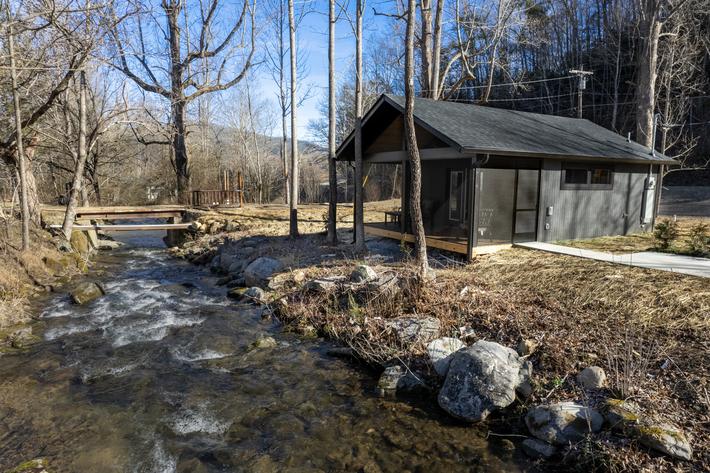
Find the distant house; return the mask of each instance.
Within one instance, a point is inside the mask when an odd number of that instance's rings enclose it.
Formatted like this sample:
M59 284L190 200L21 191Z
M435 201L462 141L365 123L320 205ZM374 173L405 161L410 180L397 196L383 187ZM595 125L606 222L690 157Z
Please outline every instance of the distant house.
M466 254L470 257L524 241L552 241L631 233L649 229L654 217L655 184L661 166L675 164L673 160L587 120L545 115L466 104L416 98L414 110L416 131L422 162L422 188L421 203L428 245ZM404 97L382 95L363 118L363 150L365 162L399 164L406 169L400 208L383 215L382 223L368 223L366 233L413 241L409 214L410 172L404 145L403 124ZM352 133L338 148L337 160L354 160L354 137Z

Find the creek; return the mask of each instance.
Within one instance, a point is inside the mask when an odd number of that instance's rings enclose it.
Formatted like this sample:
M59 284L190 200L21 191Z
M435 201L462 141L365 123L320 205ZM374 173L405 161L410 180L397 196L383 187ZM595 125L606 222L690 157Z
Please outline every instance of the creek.
M65 294L52 294L35 302L40 316L33 330L43 338L23 354L0 357L0 472L32 458L46 457L52 472L325 472L336 471L397 472L518 471L526 468L525 460L495 440L485 440L486 428L460 424L440 412L433 399L403 401L385 400L374 395L377 374L351 362L327 355L330 342L303 338L282 331L276 322L263 320L259 308L230 301L209 271L169 256L158 235L123 235L124 248L98 255L92 271L106 287L107 295L84 306L73 305ZM250 349L251 343L263 336L272 336L279 342L276 348Z

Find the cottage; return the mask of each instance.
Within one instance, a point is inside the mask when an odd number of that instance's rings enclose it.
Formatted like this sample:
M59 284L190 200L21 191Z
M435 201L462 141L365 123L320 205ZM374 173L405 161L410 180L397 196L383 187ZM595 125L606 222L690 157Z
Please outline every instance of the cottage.
M517 242L567 240L609 235L621 235L650 229L654 218L657 179L662 166L676 164L673 160L587 120L500 109L483 106L416 98L414 112L417 138L422 162L422 185L421 204L428 245L473 256L509 246ZM405 177L402 181L401 206L383 215L381 223L367 223L366 233L413 242L409 215L410 173L404 144L403 123L404 97L383 94L363 118L363 158L365 163L401 164ZM337 160L354 160L354 135L350 134L338 149Z

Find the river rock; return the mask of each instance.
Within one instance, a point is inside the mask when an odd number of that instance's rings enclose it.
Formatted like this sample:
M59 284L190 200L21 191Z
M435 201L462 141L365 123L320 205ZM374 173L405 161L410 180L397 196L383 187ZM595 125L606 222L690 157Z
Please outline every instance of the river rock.
M460 349L466 346L462 341L456 338L444 337L432 341L426 346L430 361L439 376L446 376L453 354Z
M540 458L547 459L551 458L556 452L556 448L552 445L546 442L537 439L529 438L522 442L522 448L525 453L530 457L536 459Z
M377 385L377 393L382 397L388 397L400 393L412 393L426 389L426 386L421 379L408 370L398 365L387 367L381 375Z
M603 424L603 417L594 409L571 402L562 402L549 405L540 405L529 410L525 418L526 424L531 434L537 438L556 445L562 445L582 440L587 434L598 432Z
M107 250L114 250L120 248L124 244L118 241L106 239L99 239L98 242L98 249L106 251Z
M104 289L98 284L94 282L83 282L74 288L70 293L73 302L77 304L84 304L100 297L104 295L105 293Z
M284 268L281 262L275 259L268 257L260 257L249 264L244 271L244 276L246 284L250 286L267 287L270 278L274 273L279 272Z
M342 276L331 276L316 279L308 281L305 285L305 290L308 291L318 293L326 293L335 291L340 283L342 283L346 278Z
M577 376L578 383L585 389L601 389L606 383L606 375L603 369L597 366L591 366L583 369Z
M263 302L266 298L266 294L264 290L258 287L251 287L246 290L243 294L245 298L247 298L256 302Z
M43 458L39 458L28 461L23 462L15 467L8 470L4 473L48 473L48 462Z
M71 246L73 250L82 255L85 256L89 254L91 250L91 248L89 240L85 233L81 231L74 230L71 234L70 241Z
M402 316L393 319L387 320L384 325L395 334L400 342L409 344L418 343L427 343L435 338L439 335L440 327L440 320L432 317Z
M675 458L683 460L690 460L692 457L692 449L687 439L681 430L669 424L665 424L639 426L637 430L640 443L650 448Z
M360 265L351 273L350 280L354 283L365 283L373 281L377 279L378 277L377 273L370 266L366 265Z
M438 403L444 410L453 416L471 422L484 420L490 413L513 403L516 397L516 390L523 384L527 382L531 369L528 362L523 362L515 351L494 342L480 340L470 347L460 349L453 355L446 378L438 396Z
M263 349L274 348L278 345L276 341L273 337L267 336L258 339L254 341L251 345L251 349Z

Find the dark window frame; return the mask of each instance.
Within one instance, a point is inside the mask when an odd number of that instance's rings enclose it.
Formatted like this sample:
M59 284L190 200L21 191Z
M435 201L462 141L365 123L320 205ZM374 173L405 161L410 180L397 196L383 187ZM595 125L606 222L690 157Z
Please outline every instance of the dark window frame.
M578 163L563 163L561 169L560 190L613 190L614 174L615 172L613 166L607 165L590 165ZM566 183L566 172L568 169L573 170L586 170L586 183ZM592 177L595 170L605 170L609 171L609 183L591 183Z

